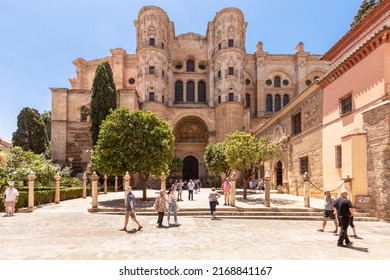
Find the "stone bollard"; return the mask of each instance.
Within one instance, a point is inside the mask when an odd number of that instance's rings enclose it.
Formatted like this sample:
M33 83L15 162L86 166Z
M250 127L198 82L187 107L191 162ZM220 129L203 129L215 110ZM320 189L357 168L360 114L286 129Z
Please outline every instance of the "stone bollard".
M60 187L61 177L58 172L57 173L54 177L55 181L55 204L59 204L60 202Z
M310 177L306 171L303 176L304 184L304 207L310 207Z
M99 178L95 171L94 171L91 177L92 187L92 208L98 208L98 180Z
M235 171L234 170L230 178L231 182L230 200L230 206L236 207L236 179L237 179Z
M83 178L83 197L85 200L87 193L87 177L85 173L84 174L82 178Z
M166 191L166 177L164 172L162 172L160 177L161 183L161 189L165 191Z
M34 172L32 171L29 172L28 178L29 182L28 183L29 187L28 192L28 209L29 211L33 211L34 207L34 186L36 177Z
M267 171L264 177L265 193L265 199L264 203L265 207L270 207L270 175L269 171Z
M118 178L119 177L115 176L115 190L114 188L115 192L118 192Z
M107 178L108 178L106 174L104 176L104 194L107 194Z

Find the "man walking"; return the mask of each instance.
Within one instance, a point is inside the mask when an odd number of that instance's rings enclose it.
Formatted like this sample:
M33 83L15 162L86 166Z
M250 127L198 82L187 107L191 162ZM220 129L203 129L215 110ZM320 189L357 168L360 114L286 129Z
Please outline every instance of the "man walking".
M339 223L340 231L339 237L338 239L337 246L342 247L348 247L352 246L353 242L350 241L348 237L347 231L350 221L350 216L353 215L353 207L351 202L347 197L348 193L345 189L341 193L341 197L340 197L335 201L334 206L334 214L337 215ZM345 246L343 243L345 240Z
M324 202L324 210L323 215L322 228L318 231L324 232L327 221L327 219L329 219L333 221L335 226L335 231L334 229L333 233L337 233L338 229L336 218L333 212L334 212L334 204L335 200L333 196L332 197L329 190L327 190L323 193L325 194Z
M135 197L133 193L132 194L132 189L129 185L129 187L126 187L125 191L128 192L125 202L126 208L124 227L120 230L127 231L127 226L129 221L129 217L131 217L134 223L135 222L138 226L137 232L138 231L139 231L143 228L137 220L136 218L135 209Z
M17 191L14 187L14 182L12 181L10 181L8 182L9 186L5 191L3 198L3 202L5 207L6 212L6 216L14 216L15 206L18 200L19 194L18 189Z

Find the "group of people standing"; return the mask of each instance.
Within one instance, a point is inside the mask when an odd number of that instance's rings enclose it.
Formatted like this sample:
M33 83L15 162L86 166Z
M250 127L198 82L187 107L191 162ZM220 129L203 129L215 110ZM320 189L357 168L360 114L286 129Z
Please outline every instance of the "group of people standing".
M323 217L322 228L318 231L324 232L327 221L327 219L333 220L335 227L333 233L339 236L337 243L337 246L342 247L351 247L353 243L349 239L347 231L348 227L351 226L353 233L353 237L357 238L355 226L353 222L354 216L354 209L352 203L348 198L348 194L347 190L341 190L340 197L336 199L331 195L330 191L327 190L323 193L325 194L324 203L324 212ZM337 232L340 227L340 233Z
M175 192L177 192L177 197L178 201L183 201L182 194L184 189L188 189L188 200L194 200L193 197L194 192L196 193L200 192L201 187L202 183L200 179L196 179L184 180L184 182L181 178L179 181L175 180L171 187L174 191Z

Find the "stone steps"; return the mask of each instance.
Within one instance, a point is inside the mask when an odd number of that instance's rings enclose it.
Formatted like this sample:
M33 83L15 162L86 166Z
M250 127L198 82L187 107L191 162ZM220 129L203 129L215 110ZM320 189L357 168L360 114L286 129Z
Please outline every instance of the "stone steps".
M240 208L236 209L232 208L218 208L216 213L218 217L229 218L261 219L280 220L305 220L322 221L322 210L313 208L260 208L256 209L252 208ZM185 216L202 217L206 218L210 217L210 210L207 208L189 208L185 209L181 209L178 213L178 216ZM96 209L89 209L90 212L105 214L122 214L125 212L124 208L98 208ZM354 220L357 221L380 221L377 218L371 217L369 213L357 213ZM151 208L141 208L137 210L137 216L156 216L156 211Z

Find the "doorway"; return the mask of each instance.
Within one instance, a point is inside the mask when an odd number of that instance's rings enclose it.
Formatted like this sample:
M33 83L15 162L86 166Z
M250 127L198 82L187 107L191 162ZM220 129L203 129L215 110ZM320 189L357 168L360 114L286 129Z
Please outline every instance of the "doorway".
M187 180L192 179L198 178L199 174L198 173L198 161L195 157L191 156L187 156L183 161L184 168L183 169L183 179Z

